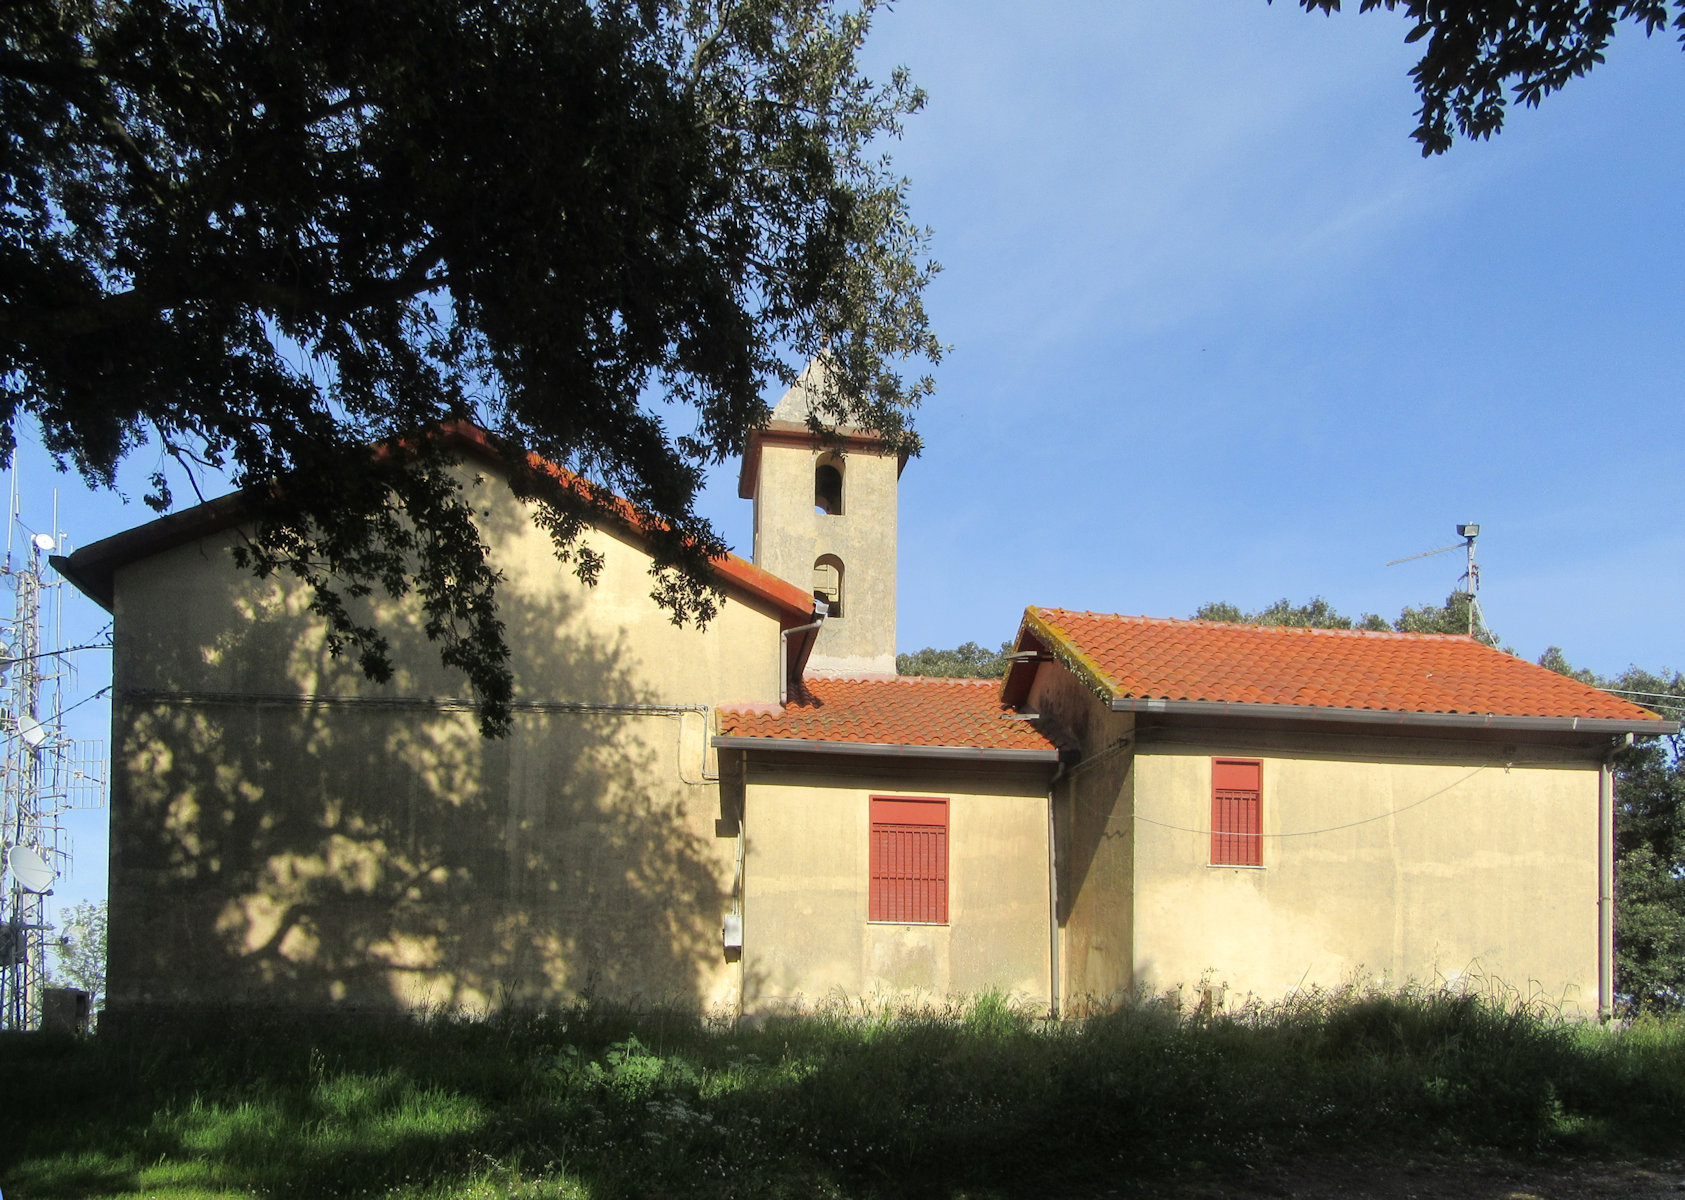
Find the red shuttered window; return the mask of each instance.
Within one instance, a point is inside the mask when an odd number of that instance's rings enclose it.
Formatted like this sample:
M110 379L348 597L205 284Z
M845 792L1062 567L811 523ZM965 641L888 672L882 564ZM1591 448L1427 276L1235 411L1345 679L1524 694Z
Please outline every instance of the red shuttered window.
M869 919L875 922L943 924L947 923L948 859L948 802L944 799L872 797L871 806Z
M1211 828L1211 861L1213 865L1262 866L1261 763L1255 760L1214 759L1212 763L1213 790Z

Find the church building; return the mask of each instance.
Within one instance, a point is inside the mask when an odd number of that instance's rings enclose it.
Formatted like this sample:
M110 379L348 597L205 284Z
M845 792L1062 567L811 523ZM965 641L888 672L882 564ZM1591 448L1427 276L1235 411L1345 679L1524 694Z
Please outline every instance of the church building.
M584 534L604 565L591 588L562 566L477 430L450 434L496 567L516 686L511 735L487 742L462 679L440 664L413 603L371 600L392 644L395 677L377 685L327 651L325 632L296 582L239 571L231 558L245 516L236 496L172 515L53 560L65 577L112 612L115 625L108 1002L113 1011L198 1005L482 1011L599 998L753 1016L834 1002L903 1005L996 991L1036 1010L1078 1015L1165 992L1215 1007L1341 984L1473 983L1537 994L1589 1015L1612 1007L1614 751L1634 737L1676 732L1678 723L1464 637L1254 627L1027 607L1004 680L931 679L895 675L898 480L906 462L867 434L811 431L805 378L781 402L744 457L739 493L754 503L753 563L729 555L715 565L726 603L705 629L675 626L650 597L649 557L635 523L606 520Z

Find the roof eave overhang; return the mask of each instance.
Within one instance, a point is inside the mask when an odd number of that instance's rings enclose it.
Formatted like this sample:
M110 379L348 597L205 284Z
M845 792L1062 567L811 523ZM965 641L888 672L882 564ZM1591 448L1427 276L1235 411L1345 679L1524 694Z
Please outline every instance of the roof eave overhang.
M236 492L204 502L177 513L169 514L77 549L69 556L53 555L48 562L81 592L109 612L115 603L115 572L123 565L198 539L215 535L240 524L247 514L246 495Z
M1221 716L1457 729L1476 729L1605 734L1631 733L1638 737L1679 733L1682 723L1668 720L1641 721L1611 718L1523 716L1469 713L1435 713L1275 704L1125 697L1112 698L1109 709L1119 712L1192 716Z
M953 761L985 761L995 763L1015 762L1054 765L1059 761L1060 753L1057 749L993 748L956 746L933 746L829 741L824 740L717 735L710 740L716 749L735 750L756 750L835 755L898 758L942 759Z

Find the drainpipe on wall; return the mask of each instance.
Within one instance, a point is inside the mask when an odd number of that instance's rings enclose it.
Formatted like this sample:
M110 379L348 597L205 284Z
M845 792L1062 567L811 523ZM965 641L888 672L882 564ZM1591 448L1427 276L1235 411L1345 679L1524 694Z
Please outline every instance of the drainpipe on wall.
M1049 977L1050 1019L1059 1020L1061 1015L1059 934L1058 916L1059 896L1055 795L1058 784L1066 775L1065 760L1061 757L1049 785L1048 800L1048 873L1050 902L1049 921Z
M735 872L731 908L725 920L722 932L724 947L728 953L735 949L737 956L737 985L736 1021L741 1022L744 1017L746 972L743 950L744 901L746 889L746 826L747 756L746 752L739 757L743 788L738 802L737 839L735 861Z
M788 702L792 686L791 675L803 668L827 613L827 605L822 601L815 601L814 620L809 623L782 631L780 638L779 671L779 702L781 706ZM793 665L790 657L790 637L796 634L808 634Z
M1600 768L1599 781L1598 872L1598 919L1599 1017L1605 1021L1613 1016L1614 1004L1615 851L1614 846L1615 794L1614 756L1633 743L1633 735L1629 733L1614 740Z

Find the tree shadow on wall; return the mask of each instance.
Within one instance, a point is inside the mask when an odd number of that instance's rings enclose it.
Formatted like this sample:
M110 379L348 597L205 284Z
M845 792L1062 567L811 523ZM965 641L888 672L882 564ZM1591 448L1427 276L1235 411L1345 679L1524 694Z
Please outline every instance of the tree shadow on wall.
M554 587L505 588L501 609L516 656L518 708L513 732L503 741L482 741L472 709L435 700L467 693L440 668L413 612L398 605L381 615L400 671L391 687L374 687L328 653L300 598L280 583L255 581L213 554L193 580L200 622L136 622L123 636L119 661L133 665L115 709L110 951L112 1006L235 1004L451 1009L553 1004L595 995L626 1003L719 1004L719 917L729 899L733 842L715 837L718 791L700 780L707 726L700 713L629 713L621 706L662 704L653 672L559 564Z

